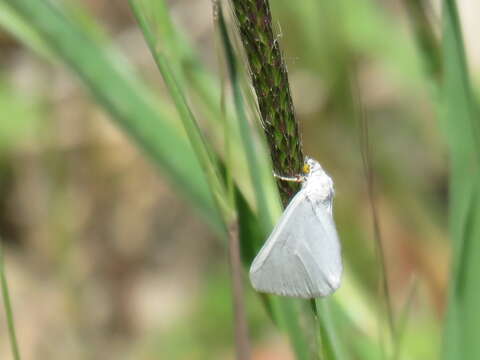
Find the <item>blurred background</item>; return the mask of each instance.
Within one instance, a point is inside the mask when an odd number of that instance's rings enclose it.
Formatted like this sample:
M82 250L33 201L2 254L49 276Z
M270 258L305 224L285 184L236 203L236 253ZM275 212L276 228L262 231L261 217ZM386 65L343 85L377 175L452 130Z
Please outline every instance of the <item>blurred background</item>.
M19 344L24 359L233 359L233 328L227 253L223 244L212 232L201 215L111 120L72 70L32 41L28 46L5 29L0 31L0 228ZM450 256L447 225L447 159L444 141L439 130L432 83L415 40L404 1L278 1L271 1L277 30L286 57L296 111L301 126L305 152L320 161L336 181L336 217L348 268L347 277L370 299L378 295L370 206L367 197L361 154L359 126L348 99L353 62L368 121L372 163L376 181L376 198L393 306L399 312L411 295L412 307L403 341L414 359L434 359L438 358ZM116 49L117 61L129 63L139 77L164 101L167 113L175 113L157 69L126 1L80 0L62 2L90 32ZM167 2L173 19L195 49L206 69L221 82L210 0L172 0ZM285 337L276 330L246 280L246 298L254 359L294 359ZM458 2L472 78L478 79L480 67L480 46L478 41L480 4L474 0ZM0 359L11 358L3 311L0 316ZM432 2L429 12L434 31L440 32L439 4ZM10 23L6 13L0 17L3 25Z

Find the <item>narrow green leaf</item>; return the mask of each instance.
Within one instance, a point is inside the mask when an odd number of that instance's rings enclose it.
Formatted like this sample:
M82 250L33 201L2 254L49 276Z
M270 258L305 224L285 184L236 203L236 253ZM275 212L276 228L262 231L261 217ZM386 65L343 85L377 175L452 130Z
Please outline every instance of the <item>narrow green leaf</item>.
M260 221L266 233L273 228L273 217L270 210L267 198L268 191L266 188L267 185L263 179L261 165L259 158L263 153L257 150L257 142L249 125L244 105L243 98L238 76L236 59L231 41L230 41L223 14L222 8L218 7L218 17L219 29L225 52L229 74L233 89L233 94L236 113L245 152L250 171L251 181L254 189Z
M12 307L8 287L8 285L5 273L3 246L0 238L0 281L3 301L6 318L11 349L14 360L19 360L21 359L16 336L14 319Z
M188 104L182 89L171 68L170 63L166 56L161 52L156 39L152 32L144 11L142 11L141 5L144 4L141 0L130 0L129 2L140 27L143 32L148 45L171 96L175 104L193 149L206 174L207 180L213 195L219 211L227 222L232 216L232 212L227 203L227 195L226 190L221 181L215 162L212 151L207 145L204 139L200 129Z
M327 357L326 358L330 360L343 360L347 359L339 339L335 325L335 321L330 306L331 299L328 298L324 299L316 299L315 302L318 320L317 322L320 327L320 333L323 346Z
M195 106L209 130L209 141L218 146L217 148L224 148L227 141L231 153L236 156L227 156L227 152L222 159L228 163L227 169L235 176L236 185L240 188L242 195L247 197L249 203L254 205L255 199L253 188L248 180L250 172L246 157L246 149L242 144L241 132L231 107L225 104L222 92L218 85L221 80L206 69L194 47L188 42L181 29L174 24L164 0L142 0L141 10L150 14L148 18L152 24L151 33L159 45L164 56L170 60L169 64L179 84L190 99L195 100ZM266 190L271 190L266 195L273 213L279 213L280 209L276 202L277 193L273 186L268 186ZM269 159L265 155L265 159L259 158L267 165L262 165L263 174L263 181L271 180L271 173L267 170Z
M480 300L480 284L477 277L480 272L480 244L478 240L480 235L480 154L478 126L479 112L472 94L457 8L454 0L443 0L443 80L441 89L442 109L441 124L449 147L450 159L450 230L453 243L453 260L449 293L446 324L444 335L444 359L475 359L480 357L480 343L478 339L478 326L480 322L478 307Z
M27 22L23 19L4 1L0 1L0 24L18 37L23 42L46 58L53 59L53 56L43 40Z

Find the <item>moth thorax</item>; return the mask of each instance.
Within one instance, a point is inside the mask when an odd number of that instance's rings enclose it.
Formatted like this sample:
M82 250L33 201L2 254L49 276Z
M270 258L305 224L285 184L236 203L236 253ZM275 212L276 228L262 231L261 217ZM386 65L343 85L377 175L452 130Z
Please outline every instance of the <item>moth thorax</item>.
M332 198L334 192L332 179L323 171L318 171L308 175L303 187L307 192L310 197L323 201Z

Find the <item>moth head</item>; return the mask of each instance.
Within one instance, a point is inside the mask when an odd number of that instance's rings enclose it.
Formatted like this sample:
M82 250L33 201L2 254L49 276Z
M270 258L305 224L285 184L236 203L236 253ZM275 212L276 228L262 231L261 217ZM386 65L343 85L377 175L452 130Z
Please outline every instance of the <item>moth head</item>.
M323 171L322 167L321 166L317 161L312 158L306 156L303 168L303 171L305 175L311 174L319 171Z

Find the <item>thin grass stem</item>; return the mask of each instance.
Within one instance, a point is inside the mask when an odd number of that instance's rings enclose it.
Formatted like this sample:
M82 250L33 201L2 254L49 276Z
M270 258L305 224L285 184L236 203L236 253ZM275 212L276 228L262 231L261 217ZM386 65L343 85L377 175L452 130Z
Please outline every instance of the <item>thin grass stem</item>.
M394 342L396 332L390 293L388 283L388 276L382 237L378 212L375 197L375 183L374 174L371 161L371 153L369 135L369 128L367 120L367 116L360 97L360 89L355 77L353 77L352 91L353 93L353 103L356 109L355 112L357 114L360 125L360 144L363 168L366 180L368 198L372 217L372 221L374 236L375 249L380 268L379 275L380 291L384 298L390 341Z
M10 343L12 353L14 360L20 360L21 358L16 335L14 317L9 292L8 284L5 272L4 253L3 249L3 245L0 238L0 279L2 295L7 324Z
M231 271L232 285L232 292L234 316L236 355L238 360L248 360L251 358L250 353L250 344L248 332L248 328L245 310L244 297L244 293L242 277L242 266L240 252L238 222L231 222L229 229L229 255Z
M152 54L156 64L175 103L181 119L192 146L202 167L205 172L216 205L223 218L226 225L233 216L232 210L229 206L226 194L226 190L216 167L216 162L212 152L203 137L201 131L187 102L179 82L176 77L166 57L162 55L157 46L157 42L150 28L145 12L140 6L144 3L140 0L129 0L130 5L137 20L139 25L143 32L148 46Z

